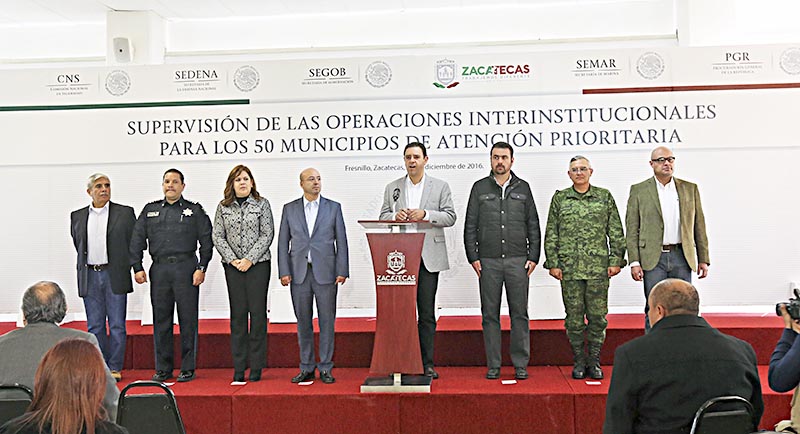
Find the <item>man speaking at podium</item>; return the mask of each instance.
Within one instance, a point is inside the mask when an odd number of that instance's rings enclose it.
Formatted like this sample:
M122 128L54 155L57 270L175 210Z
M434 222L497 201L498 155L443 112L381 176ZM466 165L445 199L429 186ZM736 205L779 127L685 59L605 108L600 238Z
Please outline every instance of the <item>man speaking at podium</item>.
M386 187L380 215L380 220L422 221L427 219L434 227L424 230L425 235L418 279L417 295L418 329L424 374L435 379L439 376L434 367L434 338L436 326L435 311L435 298L438 285L438 272L449 269L445 234L443 228L453 226L456 218L450 187L445 181L425 175L425 167L428 161L427 151L424 145L418 142L411 142L404 149L404 159L407 175L389 183Z

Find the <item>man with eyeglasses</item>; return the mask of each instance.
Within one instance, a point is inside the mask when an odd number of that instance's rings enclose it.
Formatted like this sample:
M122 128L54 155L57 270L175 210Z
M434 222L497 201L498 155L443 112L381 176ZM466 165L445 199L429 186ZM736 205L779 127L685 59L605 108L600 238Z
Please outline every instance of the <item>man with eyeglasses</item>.
M697 184L673 177L675 157L668 147L658 147L651 152L650 165L653 169L654 177L632 186L627 206L626 222L627 246L633 280L644 281L645 298L649 297L650 291L658 282L667 278L676 278L691 282L692 271L696 271L699 279L708 276L709 250L704 216ZM645 331L649 333L648 305L645 309Z
M556 192L552 198L546 228L544 246L546 258L544 268L549 269L549 274L561 283L563 301L566 313L565 322L566 333L574 356L573 379L584 379L587 375L593 379L600 379L604 377L600 364L600 351L605 338L607 322L609 280L625 266L625 239L619 214L614 198L608 190L589 184L593 171L589 159L579 155L571 158L567 174L573 183L571 187Z

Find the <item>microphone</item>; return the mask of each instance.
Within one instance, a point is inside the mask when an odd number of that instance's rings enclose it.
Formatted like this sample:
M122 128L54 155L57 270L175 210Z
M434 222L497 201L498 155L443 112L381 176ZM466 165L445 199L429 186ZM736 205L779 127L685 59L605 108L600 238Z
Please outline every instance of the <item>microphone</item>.
M392 195L393 201L392 209L394 214L396 214L396 204L400 196L400 190L399 188L395 188Z

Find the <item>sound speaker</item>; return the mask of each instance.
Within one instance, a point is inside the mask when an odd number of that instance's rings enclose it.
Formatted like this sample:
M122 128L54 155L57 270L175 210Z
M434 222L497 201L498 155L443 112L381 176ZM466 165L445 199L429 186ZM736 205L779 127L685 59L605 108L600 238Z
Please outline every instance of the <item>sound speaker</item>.
M116 62L121 63L128 63L132 61L134 53L134 48L130 39L123 37L117 37L113 39L113 44L114 54Z

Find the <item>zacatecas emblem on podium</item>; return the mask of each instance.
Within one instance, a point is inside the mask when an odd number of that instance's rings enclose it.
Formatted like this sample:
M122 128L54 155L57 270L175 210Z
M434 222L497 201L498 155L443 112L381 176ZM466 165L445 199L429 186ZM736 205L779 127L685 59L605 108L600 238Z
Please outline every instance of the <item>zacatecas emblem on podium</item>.
M416 285L416 276L407 274L408 269L405 269L405 253L395 250L387 255L387 268L385 274L380 274L376 275L376 285Z

